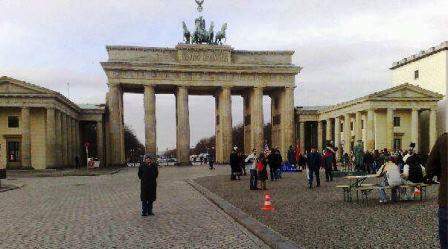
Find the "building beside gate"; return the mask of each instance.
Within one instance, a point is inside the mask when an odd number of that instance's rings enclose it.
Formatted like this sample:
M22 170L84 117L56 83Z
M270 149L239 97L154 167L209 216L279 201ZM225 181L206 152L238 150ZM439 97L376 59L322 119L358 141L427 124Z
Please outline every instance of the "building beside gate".
M412 55L401 60L393 63L391 68L392 74L392 82L394 86L406 83L414 84L438 93L445 95L444 99L439 102L437 114L438 120L438 135L448 130L448 124L447 120L448 104L447 94L448 82L448 41L445 41L437 46L421 51L417 54Z
M305 107L296 107L296 139L300 141L301 147L308 152L312 147L321 151L326 145L327 141L331 141L342 151L352 152L355 142L362 141L366 150L382 149L386 148L390 151L397 149L406 149L411 142L415 142L417 151L427 153L435 142L437 137L437 116L438 102L442 99L443 95L409 84L403 84L382 91L373 93L363 97L331 106Z
M84 128L88 125L95 125L96 137L92 139L97 146L95 153L105 166L104 155L104 124L105 105L77 105L59 93L36 85L3 76L0 80L0 168L28 168L41 169L74 166L76 156L83 160L83 145L80 141L85 141Z

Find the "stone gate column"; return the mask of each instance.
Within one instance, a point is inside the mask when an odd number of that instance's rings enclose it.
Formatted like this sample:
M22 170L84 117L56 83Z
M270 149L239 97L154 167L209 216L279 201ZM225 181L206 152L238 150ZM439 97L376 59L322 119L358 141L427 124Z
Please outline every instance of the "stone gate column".
M332 135L333 131L332 127L332 123L330 118L329 118L327 119L326 120L326 126L325 137L326 139L324 146L328 145L326 143L328 141L332 141L334 142Z
M46 162L47 168L55 168L57 163L56 156L56 116L54 107L49 107L47 108L46 109Z
M230 154L232 150L232 123L231 100L231 91L230 87L224 87L218 91L215 98L216 104L216 119L215 140L216 148L216 163L228 163L230 158Z
M352 150L351 141L351 123L350 114L346 113L345 115L344 113L344 152L350 154Z
M394 109L390 108L387 109L386 118L386 147L390 153L391 152L393 151L394 132Z
M411 142L415 143L415 151L418 152L419 152L419 110L417 109L412 109L411 112L411 126L410 124L411 130Z
M79 156L77 157L81 158L80 151L80 131L79 120L75 120L75 156Z
M300 146L301 154L305 155L305 123L304 121L300 121L299 124Z
M189 117L188 96L188 89L182 86L177 88L176 93L176 113L177 135L177 159L178 163L183 164L189 164L190 135Z
M61 113L60 111L56 111L56 120L55 129L56 135L55 139L56 139L55 153L56 157L56 161L57 167L61 167L63 165L62 148L62 132L61 128L62 124L61 125L62 120Z
M61 146L62 154L61 152L62 158L62 166L65 167L67 166L68 155L67 154L67 116L65 113L61 113L61 127L62 133Z
M287 158L287 152L291 144L294 148L294 91L294 87L285 87L281 92L281 99L280 114L281 112L280 121L280 128L281 126L280 132L281 142L280 149L283 158Z
M317 123L317 150L320 152L322 152L323 148L323 143L322 145L323 137L323 125L322 121L318 120Z
M371 151L373 151L375 148L375 137L374 130L375 132L374 121L374 114L375 110L373 109L369 109L367 112L366 131L366 150Z
M244 137L244 154L248 155L252 152L253 146L251 142L251 114L250 109L251 103L250 92L249 94L248 92L243 94L243 117Z
M431 151L432 147L435 145L437 138L437 111L436 109L432 109L430 110L429 121L429 147L428 151Z
M151 84L144 87L144 97L145 119L145 144L146 152L153 153L157 153L156 134L156 97L154 88Z
M123 124L123 117L121 105L122 101L122 91L119 85L109 85L109 98L108 103L109 123L110 131L109 129L110 144L109 142L110 150L110 165L122 165L124 162L124 143L122 135L124 129Z
M341 158L341 154L342 150L341 143L341 121L339 116L338 116L336 117L335 118L335 125L334 130L335 128L334 145L337 149L338 147L338 150L336 154L338 162Z
M21 158L21 166L24 167L31 167L31 125L30 108L28 107L23 107L21 110L21 134L22 132L21 151L22 155Z
M77 150L76 143L76 122L75 118L72 118L71 121L71 127L72 127L71 131L72 141L71 150L72 152L71 165L75 166L75 158L77 154L76 148Z
M72 130L72 120L71 116L67 116L67 131L66 129L67 137L67 166L72 166L73 158L72 152L73 154L72 147L73 143Z
M96 131L97 149L97 156L100 161L101 166L104 166L105 161L104 160L104 147L103 143L104 143L103 129L103 125L102 121L97 121L96 124Z
M357 111L355 114L355 121L354 125L355 133L355 143L356 143L360 140L362 140L362 115L360 111Z
M251 143L253 148L256 148L258 153L262 152L264 147L263 112L263 89L260 87L255 87L251 89L251 127Z

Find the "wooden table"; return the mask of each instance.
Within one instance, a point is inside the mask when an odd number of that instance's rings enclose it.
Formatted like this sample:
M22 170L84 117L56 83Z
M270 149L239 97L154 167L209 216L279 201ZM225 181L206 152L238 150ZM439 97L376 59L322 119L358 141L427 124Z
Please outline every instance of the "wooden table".
M349 195L347 199L350 203L352 200L351 193L353 188L354 189L356 190L357 201L359 201L359 194L357 189L360 187L361 187L365 180L366 180L369 178L376 178L380 177L379 175L375 174L371 174L369 175L350 176L345 176L344 179L348 179L349 181L348 189Z

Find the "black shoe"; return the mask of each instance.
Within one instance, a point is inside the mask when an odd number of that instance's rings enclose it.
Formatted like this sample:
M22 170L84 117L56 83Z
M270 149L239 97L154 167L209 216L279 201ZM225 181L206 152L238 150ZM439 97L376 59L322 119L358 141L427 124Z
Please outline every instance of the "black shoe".
M148 216L148 214L144 213L140 216L144 217Z
M315 187L320 187L320 184L319 184Z
M155 213L151 212L147 214L150 216L154 216L154 214Z

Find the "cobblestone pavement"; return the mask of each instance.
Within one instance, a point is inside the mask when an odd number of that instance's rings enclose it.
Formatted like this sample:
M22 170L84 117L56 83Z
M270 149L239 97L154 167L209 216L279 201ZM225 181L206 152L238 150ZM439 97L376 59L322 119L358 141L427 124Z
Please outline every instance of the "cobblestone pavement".
M88 177L71 177L25 178L16 180L26 184L22 189L0 193L0 248L198 248L268 248L264 243L233 220L184 181L185 179L215 174L224 173L223 168L211 172L204 167L197 166L184 168L161 168L158 183L158 199L155 203L154 210L156 217L140 217L139 186L136 168L126 169L117 174Z

